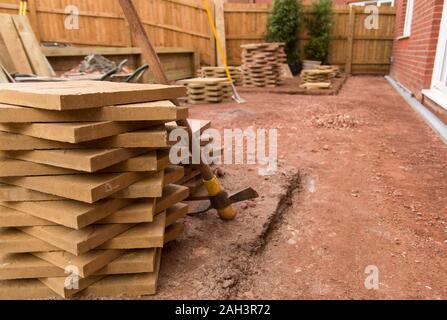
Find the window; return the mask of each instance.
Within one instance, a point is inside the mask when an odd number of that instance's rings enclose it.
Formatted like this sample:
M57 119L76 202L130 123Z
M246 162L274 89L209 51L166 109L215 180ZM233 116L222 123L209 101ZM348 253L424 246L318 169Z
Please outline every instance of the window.
M438 45L436 53L436 57L434 71L432 83L433 88L441 92L447 96L447 5L444 3L444 10L441 23L439 36Z
M431 89L429 90L423 90L423 94L447 110L447 0L445 0L444 4L439 36L438 44L437 48L432 80Z
M411 34L411 28L413 15L414 1L415 0L406 0L406 11L405 16L403 33L403 37L409 37Z
M379 7L383 5L386 6L394 6L394 4L395 0L373 0L369 1L360 1L351 3L348 5L357 6L363 6L372 5L376 5Z

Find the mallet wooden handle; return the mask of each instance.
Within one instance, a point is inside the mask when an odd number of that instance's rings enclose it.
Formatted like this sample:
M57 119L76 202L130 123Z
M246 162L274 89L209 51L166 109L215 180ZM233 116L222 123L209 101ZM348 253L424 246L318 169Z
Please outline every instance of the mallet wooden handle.
M148 36L140 19L136 9L131 0L119 0L120 5L129 24L131 31L135 36L138 44L141 49L143 57L149 65L152 73L157 83L164 84L169 84L168 78L164 72L161 63L155 50ZM223 191L217 179L213 174L209 166L201 162L200 167L201 174L210 196L214 196L218 193ZM231 205L223 209L218 209L219 214L222 219L229 220L234 219L236 213ZM178 125L185 127L188 129L191 139L195 139L190 126L187 120L176 121ZM191 152L198 152L201 154L200 144L192 142L190 148L198 147L198 150L191 150ZM179 106L178 102L175 98L172 102Z

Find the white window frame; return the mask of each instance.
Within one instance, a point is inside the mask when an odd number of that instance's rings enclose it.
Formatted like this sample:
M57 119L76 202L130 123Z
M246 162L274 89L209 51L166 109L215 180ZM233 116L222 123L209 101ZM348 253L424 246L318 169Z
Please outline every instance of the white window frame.
M414 6L414 0L407 0L407 4L405 18L404 28L403 33L403 37L409 37L411 34L412 25Z
M379 7L383 4L391 4L392 8L393 6L394 8L395 0L371 0L369 1L361 1L350 3L348 4L351 6L361 6L372 5L376 5Z
M432 80L431 89L429 90L423 90L423 94L445 109L447 109L447 0L444 0L444 4L441 22L438 42Z

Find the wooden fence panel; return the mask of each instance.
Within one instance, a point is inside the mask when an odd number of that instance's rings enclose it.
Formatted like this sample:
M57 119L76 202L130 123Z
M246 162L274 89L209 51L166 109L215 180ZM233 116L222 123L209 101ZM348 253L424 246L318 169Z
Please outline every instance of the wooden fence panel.
M117 0L29 0L29 16L37 36L41 41L52 42L71 43L78 46L104 46L131 47L135 44ZM354 22L350 24L350 15L349 7L335 7L334 23L329 58L330 64L349 65L353 73L374 73L383 74L388 72L394 34L395 14L393 8L380 7L379 29L366 29L364 23L368 15L363 12L364 7L354 7ZM192 48L200 53L201 63L207 65L216 65L216 52L215 43L202 0L134 0L144 25L156 47L183 47ZM265 41L269 13L271 4L256 4L224 3L224 10L227 56L230 65L239 65L241 61L241 44ZM64 9L69 5L75 5L80 9L79 30L66 30L65 25L66 14ZM0 0L0 12L17 13L19 0ZM299 33L299 45L302 50L309 37L303 26ZM312 14L307 7L304 14ZM213 9L213 0L209 0Z
M226 39L228 62L231 65L239 65L241 62L241 50L240 46L244 44L251 43L264 42L265 40L268 17L268 13L271 6L267 4L252 4L230 3L225 3L224 8Z
M134 43L130 30L117 0L31 0L30 4L29 17L36 33L42 42L52 42L69 43L79 46L103 46L132 47ZM196 49L200 54L203 64L215 63L215 51L213 38L206 13L201 0L135 0L135 4L145 27L155 46L168 47L187 47ZM68 15L64 12L69 4L79 8L79 29L67 29L64 24ZM12 14L17 14L19 0L0 0L0 12ZM31 2L35 2L36 16L31 14Z
M349 55L353 73L366 73L387 74L389 70L391 53L394 34L395 12L393 8L384 7L380 8L379 21L379 29L366 29L365 20L369 15L364 12L364 7L353 7L355 20L353 24L354 29L349 31L350 7L334 7L334 23L331 34L331 43L329 53L328 63L345 66ZM227 50L229 58L229 64L236 65L240 64L241 44L265 41L269 12L272 5L260 4L241 4L225 3L225 18L227 38ZM301 56L304 57L303 50L305 43L310 39L303 25L298 34ZM347 35L352 31L352 52L349 51L351 47ZM309 8L304 8L304 16L312 14Z
M137 0L135 3L138 9L143 23L147 31L155 46L172 47L191 47L198 51L204 64L214 64L216 55L214 47L214 39L210 28L206 11L200 0Z

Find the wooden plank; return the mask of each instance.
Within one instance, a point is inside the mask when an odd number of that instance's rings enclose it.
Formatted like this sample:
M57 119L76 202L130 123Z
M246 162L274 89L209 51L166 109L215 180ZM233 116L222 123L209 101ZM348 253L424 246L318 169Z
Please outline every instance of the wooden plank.
M105 174L93 174L71 175L49 176L23 177L0 178L0 183L10 184L37 191L87 203L93 203L97 201L108 197L115 193L144 178L150 175L145 173L125 172L127 173Z
M171 207L166 210L166 227L168 227L172 225L179 220L187 216L188 210L188 205L184 203L177 203Z
M31 150L72 149L95 148L161 148L168 147L166 127L158 126L153 128L141 130L119 134L114 136L93 141L76 144L65 142L54 141L17 134L13 134L5 132L0 132L0 150L8 151L15 150Z
M10 72L15 70L15 68L12 57L10 55L5 42L2 35L2 33L0 30L0 65L3 65L4 68Z
M186 187L172 184L164 188L163 192L163 196L161 199L157 200L155 212L161 212L174 205L175 204L184 200L189 196L189 189Z
M182 234L184 230L184 226L183 225L179 223L175 223L166 228L165 237L165 244L166 244L175 240Z
M216 64L216 44L214 36L214 34L210 25L209 26L208 17L207 20L209 36L209 65L211 66L215 66ZM214 1L210 1L209 4L209 8L211 12L213 22L214 20L215 22L215 8Z
M6 75L1 67L1 63L0 66L0 83L9 83L9 81Z
M115 297L120 296L133 297L137 297L145 295L151 295L156 293L159 272L161 260L161 249L157 249L155 259L155 270L151 273L144 273L124 275L116 275L108 276L94 283L80 293L79 296L86 297L94 296L99 297Z
M15 300L38 299L54 299L57 295L50 289L44 285L37 279L24 279L20 280L10 280L0 281L0 299L5 300Z
M20 160L12 159L0 159L0 177L46 176L53 175L82 174L85 172L70 169L66 169L43 164ZM166 168L170 164L169 159L169 152L159 152L158 157L156 151L151 151L147 153L127 160L99 171L97 172L106 173L129 172L150 172L162 170ZM32 201L30 200L15 200L19 195L11 195L20 187L9 186L9 191L7 186L0 184L0 201ZM12 197L7 197L5 192L9 192ZM44 197L40 200L51 200ZM59 197L51 196L52 200ZM27 151L17 151L21 153Z
M116 259L125 254L125 251L119 250L92 250L88 252L77 256L65 251L49 252L43 252L33 253L32 256L38 260L46 262L50 267L54 265L57 269L65 271L67 266L75 266L79 271L79 276L84 278L94 274L108 264L113 262ZM34 278L49 277L59 277L47 274L40 274ZM68 275L66 274L61 277L65 277Z
M7 123L50 122L76 122L88 120L94 121L171 121L188 118L188 108L177 107L169 101L159 101L153 102L115 106L110 106L98 108L79 110L56 111L28 108L10 105L0 104L0 122Z
M13 228L8 228L4 229L0 229L0 254L21 253L39 252L54 251L58 251L59 249L43 241L28 235L17 229Z
M0 29L0 33L3 39L7 52L11 59L13 64L13 69L8 69L9 73L13 73L17 72L31 74L33 71L30 65L16 28L12 19L10 15L4 14L0 14L0 25L2 26Z
M48 47L42 48L44 54L48 57L84 57L94 52L101 55L105 56L109 56L130 55L141 54L141 49L137 47L94 47L90 46L88 47ZM188 53L193 53L196 51L192 48L180 47L158 47L154 50L159 54L165 54Z
M40 45L33 31L29 21L26 16L20 16L14 15L12 17L14 24L21 39L21 42L35 75L42 76L47 76L51 77L56 75L48 61L45 56L40 49Z
M46 226L24 227L18 229L29 235L46 242L62 250L78 256L94 249L123 232L133 227L131 224L106 224L102 225L94 225L83 228L79 230L75 230L62 226Z
M151 198L161 197L163 188L166 184L163 178L164 175L162 170L158 172L145 172L144 175L146 177L113 194L108 198L115 199L128 199ZM55 201L66 200L66 198L59 196L32 190L23 187L11 185L0 185L0 201L14 202L21 201ZM168 182L172 181L175 182L180 174L179 170L177 170L168 177Z
M163 187L163 182L164 172L160 171L148 177L136 182L128 187L116 193L111 196L112 198L121 199L128 199L151 198L155 198L162 197Z
M4 168L7 164L11 165L11 161L5 160L0 161L2 168L0 168L0 176L5 177L3 170L9 170L14 174L11 176L33 176L27 169L29 169L27 162L49 165L55 167L70 169L87 172L95 172L106 168L147 152L147 149L127 149L121 148L119 149L85 149L63 150L45 150L23 151L14 151L0 152L0 155L12 159L25 160L21 162L16 162L12 161L17 166L14 168Z
M106 121L102 122L82 122L60 123L0 123L0 130L5 132L25 135L54 141L73 143L78 143L91 141L116 135L122 133L138 130L152 126L153 126L153 123L144 121L140 122L115 122Z
M214 0L215 16L215 25L218 37L219 37L220 43L226 59L227 54L226 45L225 19L224 14L224 1L222 0ZM218 66L224 66L224 63L219 53L219 51L217 51L217 61ZM217 39L216 41L216 47L217 45Z
M0 206L25 213L39 219L31 219L26 216L18 217L23 221L27 221L27 225L39 225L43 219L64 226L75 229L80 229L90 225L106 217L115 213L121 209L130 205L133 201L120 199L112 199L108 200L104 200L94 204L85 204L80 202L68 200L58 201L19 202L0 202ZM8 212L11 224L21 220L15 220L14 212ZM152 206L146 205L146 211L148 215L153 213Z
M61 277L66 276L64 269L58 268L43 260L33 256L32 254L24 253L18 254L9 254L0 257L0 280L29 279L34 279L40 277Z
M81 279L81 288L86 288L79 295L85 297L95 296L98 297L115 297L123 295L133 297L151 294L155 294L160 266L161 253L161 249L157 249L154 254L154 258L143 267L143 261L147 261L147 256L139 255L133 258L128 259L124 263L124 256L113 261L108 265L117 270L125 269L127 265L132 268L139 267L148 269L147 265L153 265L154 271L150 273L110 275L105 277L99 276L94 276L87 279L89 280ZM40 281L35 279L24 279L0 281L0 299L48 299L53 298L58 294L66 297L70 297L82 290L65 290L65 277L59 278L55 278L41 278Z
M25 202L46 201L50 201L63 200L63 198L56 196L43 193L24 188L16 186L8 185L4 184L0 184L0 201L5 202L20 202L27 201Z
M40 30L40 21L39 16L37 10L37 0L28 0L28 5L30 18L30 22L32 25L32 29L37 40L39 42L41 41Z
M156 199L145 199L136 202L116 212L111 214L104 218L96 222L97 224L118 223L124 223L128 224L135 223L145 223L152 222L155 214Z
M123 255L114 260L103 268L94 273L97 274L108 275L123 274L146 273L155 272L157 266L157 262L156 258L158 249L151 248L149 249L129 250Z
M90 275L110 275L121 274L144 273L154 272L156 265L156 249L146 249L142 250L94 250L78 257L69 253L59 252L51 252L28 254L29 253L11 254L0 257L0 280L7 280L30 279L52 277L68 277L64 269L68 266L74 266L78 268L79 272L79 276L84 278ZM96 269L97 271L91 272Z
M183 178L184 176L185 171L183 166L171 166L167 168L166 167L165 172L163 186L167 186L171 184L175 184Z
M79 278L76 288L68 289L66 285L66 278L40 278L39 281L63 298L71 298L77 293L83 290L106 276L98 275L100 276L92 276L85 278Z
M115 249L134 249L157 248L163 247L165 226L166 220L165 213L158 214L152 223L147 223L139 224L125 232L108 241L101 245L98 249L110 250ZM14 228L8 228L4 229L0 229L0 254L19 253L29 253L55 251L62 251L57 247L51 245L46 242L34 237Z
M155 209L156 198L140 201L124 207L112 213L108 216L100 220L94 222L94 224L131 224L152 222ZM60 224L31 215L31 214L0 206L0 227L18 227L41 226L58 226Z
M164 244L164 236L166 220L166 215L164 212L155 216L154 221L150 223L146 223L138 224L127 231L122 233L99 246L98 249L135 249L158 248L162 248Z
M345 72L349 74L352 72L352 68L353 50L354 44L355 24L356 12L354 7L350 6L349 13L349 18L347 26L347 36L348 34L347 40L346 61L345 68Z
M146 102L162 100L167 100L186 95L186 89L182 86L173 86L153 84L136 84L90 81L66 81L68 82L34 83L27 83L5 84L0 85L0 102L3 103L52 110L65 110L84 109L126 104Z

